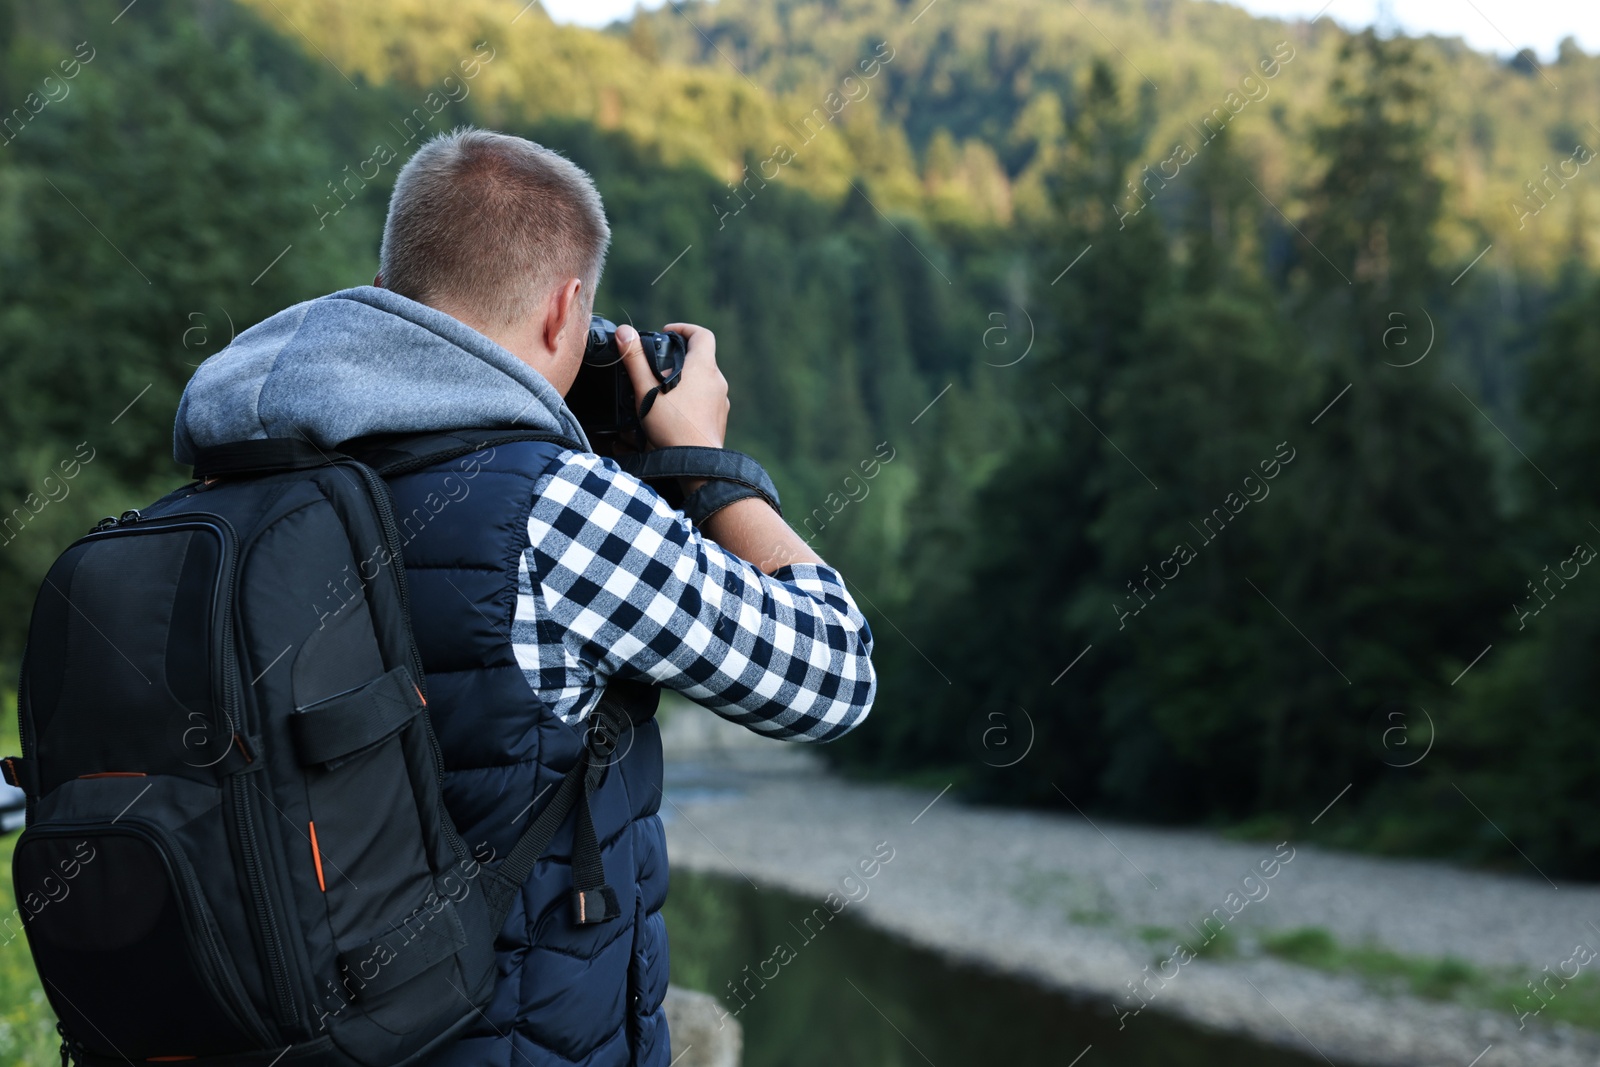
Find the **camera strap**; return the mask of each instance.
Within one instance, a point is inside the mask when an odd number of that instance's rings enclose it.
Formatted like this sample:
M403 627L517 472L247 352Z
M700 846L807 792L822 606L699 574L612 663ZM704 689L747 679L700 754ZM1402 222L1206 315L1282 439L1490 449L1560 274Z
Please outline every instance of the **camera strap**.
M735 450L696 446L677 446L657 449L642 454L626 456L618 460L623 470L642 480L665 478L705 479L707 483L684 500L682 511L698 526L722 508L742 499L759 496L781 515L781 505L776 487L763 467L751 457Z
M666 390L667 386L657 386L650 389L641 400L638 411L638 418L641 422L646 417L653 406L655 400L659 394Z

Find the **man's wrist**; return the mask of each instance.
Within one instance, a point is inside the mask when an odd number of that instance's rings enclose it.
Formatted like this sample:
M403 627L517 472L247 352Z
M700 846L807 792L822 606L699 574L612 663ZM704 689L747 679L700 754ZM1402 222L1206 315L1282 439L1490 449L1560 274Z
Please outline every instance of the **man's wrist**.
M703 529L706 536L721 546L769 575L785 567L799 564L828 565L787 524L769 503L757 497L748 497L729 504L708 517Z

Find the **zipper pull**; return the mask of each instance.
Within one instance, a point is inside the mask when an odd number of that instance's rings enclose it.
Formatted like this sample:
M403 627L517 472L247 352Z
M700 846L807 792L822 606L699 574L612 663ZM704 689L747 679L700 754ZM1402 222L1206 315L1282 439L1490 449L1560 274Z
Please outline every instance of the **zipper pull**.
M98 521L96 525L91 529L90 533L98 533L115 526L119 521L116 516L106 516Z
M142 517L140 511L136 509L131 509L122 513L119 519L117 520L119 524L130 524L137 523Z

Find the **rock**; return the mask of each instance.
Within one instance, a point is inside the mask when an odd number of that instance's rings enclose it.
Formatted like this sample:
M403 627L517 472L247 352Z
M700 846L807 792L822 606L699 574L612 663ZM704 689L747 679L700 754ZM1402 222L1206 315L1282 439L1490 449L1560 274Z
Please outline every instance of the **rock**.
M725 1011L715 997L709 994L669 985L664 1004L670 1034L673 1067L739 1067L742 1056L742 1030L736 1019Z

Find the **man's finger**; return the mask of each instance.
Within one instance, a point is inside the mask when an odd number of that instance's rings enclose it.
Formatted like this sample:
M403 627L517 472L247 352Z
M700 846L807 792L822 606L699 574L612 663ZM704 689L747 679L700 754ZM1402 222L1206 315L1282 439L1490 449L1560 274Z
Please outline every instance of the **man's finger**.
M687 344L698 349L707 346L714 346L715 341L714 334L706 327L685 323L672 323L664 326L665 331L678 334L683 337Z
M695 374L704 374L707 367L716 368L716 339L714 333L706 327L687 323L672 323L663 328L668 332L677 334L684 339L690 358L685 369L687 374L689 365L695 366Z
M640 400L652 389L660 385L643 352L642 345L638 332L631 326L625 324L618 327L616 333L616 340L621 351L622 359L636 398Z

